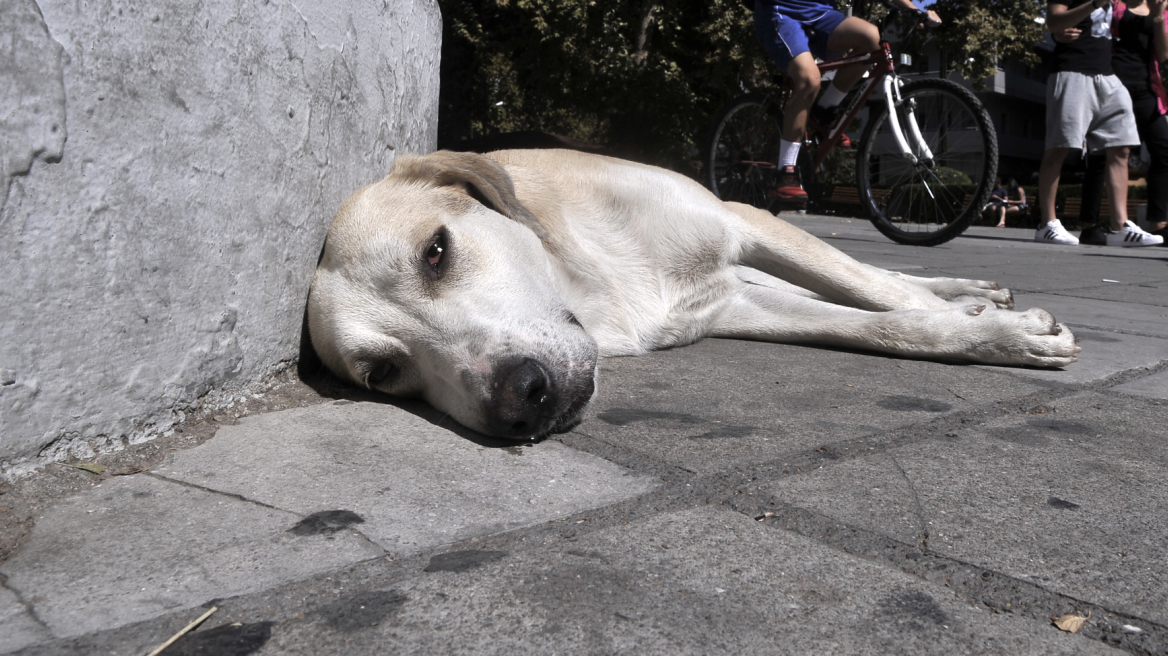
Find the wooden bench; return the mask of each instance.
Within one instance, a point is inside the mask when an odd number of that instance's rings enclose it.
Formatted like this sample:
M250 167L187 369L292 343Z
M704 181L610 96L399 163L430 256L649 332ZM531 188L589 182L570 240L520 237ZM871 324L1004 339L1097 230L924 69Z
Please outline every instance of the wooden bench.
M827 203L843 205L860 205L861 203L858 189L856 187L836 186L833 190L831 196L827 199ZM882 202L886 201L890 194L890 190L880 189L873 189L872 193L874 197L878 202Z
M831 195L827 200L828 203L844 205L859 205L860 201L858 189L854 187L836 186L833 190Z
M1058 214L1063 218L1080 220L1082 211L1082 198L1067 198L1065 202L1062 211ZM1138 207L1147 201L1143 199L1133 199L1129 198L1126 203L1128 218L1134 221L1138 214ZM1111 204L1108 199L1104 198L1100 204L1099 215L1100 220L1110 220L1111 216Z

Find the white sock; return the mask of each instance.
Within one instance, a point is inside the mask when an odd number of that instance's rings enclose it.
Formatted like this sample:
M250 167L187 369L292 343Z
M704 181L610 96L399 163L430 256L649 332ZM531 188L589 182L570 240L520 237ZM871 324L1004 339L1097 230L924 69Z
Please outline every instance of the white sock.
M839 105L848 92L839 89L832 83L817 102L817 105L827 108L833 108Z
M779 167L791 166L795 166L797 161L798 154L801 146L801 142L791 142L781 139L779 159Z

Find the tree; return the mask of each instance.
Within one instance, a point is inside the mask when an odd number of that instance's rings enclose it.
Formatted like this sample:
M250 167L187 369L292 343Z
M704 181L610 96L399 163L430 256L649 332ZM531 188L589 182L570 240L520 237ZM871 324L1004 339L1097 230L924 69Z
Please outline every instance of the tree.
M1045 15L1045 2L1034 0L938 0L934 7L944 23L935 29L939 44L946 55L950 70L956 71L968 79L979 81L994 74L999 63L1008 58L1016 59L1028 65L1039 63L1034 47L1042 40L1044 26L1035 20Z
M750 13L736 0L670 0L630 2L615 0L442 0L444 27L440 129L440 142L447 144L483 133L538 129L609 146L631 158L683 169L697 141L696 137L718 106L747 86L756 87L776 71L754 39Z

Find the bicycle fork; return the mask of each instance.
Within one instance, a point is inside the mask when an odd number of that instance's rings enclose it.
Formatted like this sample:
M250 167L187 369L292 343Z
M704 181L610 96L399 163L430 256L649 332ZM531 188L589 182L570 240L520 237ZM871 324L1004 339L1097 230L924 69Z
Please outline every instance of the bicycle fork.
M900 121L901 114L897 112L897 108L903 106L906 101L901 97L900 90L903 83L895 73L890 73L883 78L883 89L894 136L903 155L915 165L932 161L933 155L920 131L918 123L915 117L915 103L910 101L903 115L908 126L909 136L916 147L910 145Z

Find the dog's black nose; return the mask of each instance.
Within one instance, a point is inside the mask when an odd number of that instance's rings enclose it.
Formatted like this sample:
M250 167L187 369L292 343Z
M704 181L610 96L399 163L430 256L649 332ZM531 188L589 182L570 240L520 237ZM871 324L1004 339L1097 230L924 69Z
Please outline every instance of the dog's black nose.
M558 400L547 371L540 363L529 358L507 360L496 367L491 396L486 407L488 425L494 435L506 437L526 437L544 430L557 405Z

